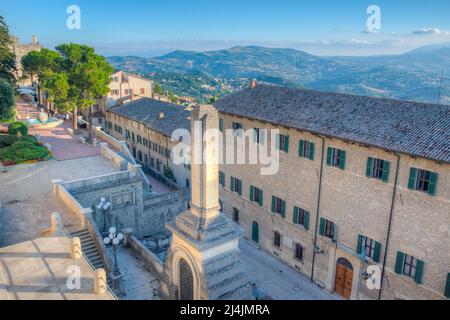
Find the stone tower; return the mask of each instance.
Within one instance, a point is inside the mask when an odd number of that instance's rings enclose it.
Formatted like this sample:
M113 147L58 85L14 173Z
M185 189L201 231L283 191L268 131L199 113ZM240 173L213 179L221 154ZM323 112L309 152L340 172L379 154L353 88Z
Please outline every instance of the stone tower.
M175 222L167 224L167 228L171 231L173 236L164 267L167 283L162 285L162 291L169 299L194 300L223 300L250 299L250 287L246 278L244 265L240 258L240 251L238 247L239 238L243 235L243 230L228 218L220 211L219 202L218 162L214 160L218 152L215 139L211 137L203 139L205 130L218 128L218 112L213 106L198 106L193 111L191 122L191 131L192 163L191 168L192 182L191 186L192 198L190 209L178 216Z

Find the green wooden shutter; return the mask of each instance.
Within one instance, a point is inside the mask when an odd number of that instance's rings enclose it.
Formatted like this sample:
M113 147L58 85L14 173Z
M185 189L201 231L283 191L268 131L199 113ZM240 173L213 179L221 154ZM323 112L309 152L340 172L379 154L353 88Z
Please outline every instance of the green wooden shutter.
M242 181L240 180L238 180L238 190L237 190L239 195L242 196Z
M340 158L339 163L339 167L342 171L343 170L345 169L346 155L346 151L340 150L339 151L339 158Z
M303 157L303 152L304 142L305 141L301 140L299 142L299 157L303 158L301 157Z
M287 154L289 151L289 135L285 135L285 141L284 150Z
M275 137L275 148L276 150L280 150L280 134L276 134Z
M276 210L276 197L274 196L272 196L272 201L271 210L274 214Z
M325 234L325 219L321 218L320 221L320 225L319 234L322 236L326 235Z
M395 267L395 273L399 275L403 274L402 273L404 260L404 253L403 253L399 251L398 250L397 255Z
M310 143L310 147L309 160L313 161L314 160L315 144L311 142Z
M357 247L357 253L360 254L362 253L362 245L364 240L364 236L360 235L358 236Z
M261 206L263 206L263 191L262 190L260 191L259 204Z
M390 162L386 161L384 161L383 164L383 173L382 180L387 183L389 181L390 169Z
M378 263L379 262L380 262L381 247L381 243L380 242L376 242L375 245L374 255L373 260Z
M254 199L254 187L252 186L250 186L250 190L249 197L250 201L253 201Z
M430 179L428 187L428 189L427 193L432 196L435 196L436 192L436 188L437 180L438 176L437 173L430 172Z
M286 203L284 200L281 200L281 214L283 218L285 217Z
M305 212L304 215L304 228L307 230L309 230L309 220L310 216L309 212Z
M294 206L293 213L293 222L294 224L298 224L299 220L299 208L298 208Z
M234 188L234 184L233 181L234 183L234 178L232 177L230 177L230 189L233 193L235 191Z
M223 132L224 130L224 121L223 119L219 119L219 128L220 132Z
M417 284L421 284L422 283L422 279L424 266L424 262L420 260L417 260L417 264L416 269L414 280Z
M447 278L447 279L444 295L446 296L444 297L450 298L450 273L448 273Z
M332 158L333 148L329 147L328 146L327 153L327 165L330 166L332 165Z
M418 169L412 168L410 169L410 173L408 185L408 189L413 190L417 189L416 188L416 182L417 170Z
M369 157L367 163L366 175L368 178L372 178L372 170L373 158Z

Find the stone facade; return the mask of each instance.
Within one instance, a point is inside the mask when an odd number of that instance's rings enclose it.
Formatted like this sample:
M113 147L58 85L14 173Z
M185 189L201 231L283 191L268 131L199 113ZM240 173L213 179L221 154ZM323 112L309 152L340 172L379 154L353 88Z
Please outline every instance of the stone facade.
M13 51L16 57L16 65L17 71L16 76L18 80L19 85L28 86L32 84L29 78L25 79L21 79L23 75L23 70L21 61L23 57L32 51L40 51L42 47L40 46L36 35L33 38L33 42L28 44L24 44L20 43L20 39L16 37L13 38ZM38 80L35 77L34 81Z
M260 176L260 165L222 165L220 169L225 175L225 187L221 187L220 195L224 213L234 218L235 209L239 210L239 223L246 231L246 237L252 239L253 221L259 224L259 246L306 275L311 276L314 262L313 280L330 291L335 291L336 264L339 258L345 258L353 266L353 277L351 285L351 299L378 299L379 290L369 290L361 276L367 265L376 264L382 269L386 247L392 204L393 208L382 295L381 299L443 299L450 262L450 215L450 165L408 156L404 154L397 155L383 150L341 140L322 137L308 132L273 125L248 118L239 117L222 113L224 129L231 129L233 122L241 123L244 130L255 128L279 129L281 134L289 135L289 152L280 151L280 170L275 176ZM407 189L411 167L438 173L438 179L435 196ZM424 262L422 283L418 284L408 276L394 273L398 251L408 254ZM368 257L364 267L357 249L359 234L381 243L378 264ZM387 182L366 176L368 157L390 161L390 172ZM327 154L328 146L346 151L345 170L327 165ZM299 139L315 143L314 160L299 157ZM294 206L309 211L309 228L293 223ZM320 235L320 221L322 217L335 223L335 235L333 240ZM285 217L271 211L271 196L279 197L285 201ZM263 190L263 206L249 200L249 189L251 185ZM230 190L230 176L240 179L242 183L242 196ZM303 256L301 260L295 258L295 243L303 246ZM281 247L274 246L274 231L281 233ZM398 177L396 167L400 158ZM393 194L396 180L394 203Z
M172 173L177 185L183 187L189 187L191 183L190 178L190 165L176 164L172 162L171 153L173 147L177 145L179 141L175 141L169 136L153 129L139 122L112 112L107 112L107 121L110 125L106 130L110 135L119 140L127 141L130 150L138 163L142 165L145 170L149 170L158 175L167 177L168 172ZM148 144L144 144L144 142L141 138L149 142ZM131 136L127 136L127 130ZM138 142L138 136L140 137Z

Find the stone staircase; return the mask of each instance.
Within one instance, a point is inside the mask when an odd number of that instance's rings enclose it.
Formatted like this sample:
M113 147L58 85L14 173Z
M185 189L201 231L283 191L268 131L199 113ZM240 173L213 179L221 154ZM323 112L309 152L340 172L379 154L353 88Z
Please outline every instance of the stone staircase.
M83 229L70 233L71 238L78 237L81 243L82 251L84 255L94 268L95 270L97 269L104 268L106 272L106 270L101 254L99 253L94 241L91 235L87 229ZM112 288L112 280L108 273L107 275L107 282L109 287Z

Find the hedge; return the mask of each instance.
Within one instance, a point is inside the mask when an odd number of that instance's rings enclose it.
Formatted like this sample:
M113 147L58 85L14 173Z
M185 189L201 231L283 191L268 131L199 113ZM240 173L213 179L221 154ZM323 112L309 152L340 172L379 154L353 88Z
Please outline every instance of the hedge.
M23 137L27 136L28 134L28 129L27 125L21 122L14 122L10 124L8 128L8 134L16 136L19 131Z

